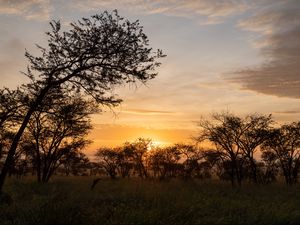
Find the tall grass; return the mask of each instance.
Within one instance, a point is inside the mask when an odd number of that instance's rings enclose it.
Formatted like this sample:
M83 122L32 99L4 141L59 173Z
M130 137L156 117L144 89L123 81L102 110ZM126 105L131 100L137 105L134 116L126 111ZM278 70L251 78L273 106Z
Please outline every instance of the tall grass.
M255 186L249 185L245 186L240 189L232 189L230 185L219 183L195 181L186 182L178 180L162 182L147 180L101 180L92 192L90 189L92 178L57 178L49 184L40 184L30 179L9 181L5 191L11 195L14 201L11 205L0 205L0 225L12 224L25 225L74 225L85 224L90 225L99 224L174 224L216 224L220 225L231 224L258 224L283 224L300 224L300 192L299 186L289 187L282 185Z

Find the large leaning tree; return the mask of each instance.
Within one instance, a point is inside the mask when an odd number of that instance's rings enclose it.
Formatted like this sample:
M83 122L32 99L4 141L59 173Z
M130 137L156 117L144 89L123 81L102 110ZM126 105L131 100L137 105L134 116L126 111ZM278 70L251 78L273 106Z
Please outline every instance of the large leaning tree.
M30 83L23 85L23 89L29 92L31 96L34 96L30 102L30 106L26 112L14 137L1 172L0 179L0 194L2 189L9 167L12 162L19 142L34 112L43 105L43 102L49 93L58 92L80 93L92 98L100 104L112 107L118 105L122 100L113 94L112 90L119 85L138 81L145 82L155 77L158 74L154 71L160 64L157 60L164 56L161 50L154 51L149 45L148 38L144 33L139 21L131 22L119 16L117 11L110 12L106 12L82 19L70 24L71 29L62 31L60 21L51 21L51 31L46 33L48 40L48 46L44 47L37 45L41 52L41 56L34 56L28 52L24 53L29 62L28 70L24 74L30 78Z

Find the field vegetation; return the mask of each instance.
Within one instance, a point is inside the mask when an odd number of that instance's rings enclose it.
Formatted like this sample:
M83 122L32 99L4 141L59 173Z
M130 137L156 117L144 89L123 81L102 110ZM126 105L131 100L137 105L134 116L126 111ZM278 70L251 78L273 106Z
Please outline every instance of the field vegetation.
M245 185L241 188L232 188L230 183L226 183L210 181L185 181L177 179L166 181L131 179L119 179L115 180L103 179L91 191L90 187L92 182L92 177L62 177L55 177L49 184L36 183L33 179L28 178L20 180L10 178L4 190L12 196L13 202L9 205L0 205L1 225L17 224L22 225L45 225L60 224L64 225L89 224L169 224L213 224L220 225L239 224L243 225L252 224L296 225L300 223L300 197L299 186L290 187L279 183L270 185Z

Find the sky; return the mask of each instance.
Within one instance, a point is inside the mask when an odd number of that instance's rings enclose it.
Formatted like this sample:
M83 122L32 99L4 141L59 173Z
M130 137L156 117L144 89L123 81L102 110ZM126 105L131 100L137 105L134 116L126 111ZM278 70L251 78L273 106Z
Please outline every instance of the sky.
M150 138L157 143L164 145L191 141L191 137L197 134L197 122L202 117L207 117L213 112L229 111L241 116L252 113L272 114L278 123L283 123L299 120L300 106L300 0L125 0L52 0L0 0L0 88L5 87L14 88L27 80L19 71L25 71L27 64L24 54L26 49L33 54L38 55L35 44L45 45L46 39L45 32L49 30L49 20L60 20L67 30L70 22L102 12L117 9L120 15L132 21L139 20L154 49L160 48L168 56L161 60L162 64L156 77L145 85L141 84L120 87L115 91L124 101L121 106L112 110L104 108L101 114L93 116L94 128L89 137L95 142L89 147L90 152L102 145L115 146L141 137Z

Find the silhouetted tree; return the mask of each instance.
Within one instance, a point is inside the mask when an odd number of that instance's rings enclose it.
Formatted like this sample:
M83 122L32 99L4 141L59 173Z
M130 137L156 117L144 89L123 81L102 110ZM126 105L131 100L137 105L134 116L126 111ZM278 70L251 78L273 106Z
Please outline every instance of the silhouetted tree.
M164 56L161 51L153 52L152 48L148 47L148 40L142 29L138 21L131 22L120 17L116 11L112 13L104 12L105 13L95 15L90 18L84 18L75 23L70 23L71 29L68 31L61 32L61 24L58 20L50 23L52 30L46 33L48 37L48 47L37 46L41 51L41 56L36 57L27 52L25 55L29 61L29 66L26 75L31 79L31 83L23 86L33 97L30 103L30 107L24 115L22 122L12 142L0 175L0 194L9 168L13 160L19 141L33 114L43 103L48 94L54 92L71 93L80 92L92 97L100 104L110 106L116 106L122 101L114 95L110 93L116 85L138 81L144 82L155 77L155 68L160 65L157 61L157 59Z
M242 121L240 129L241 129L240 134L236 137L236 141L240 148L241 148L243 157L248 161L249 169L250 174L249 175L251 179L254 183L258 183L257 164L256 160L254 156L255 153L264 142L268 140L269 136L270 125L273 121L271 115L267 116L257 114L253 114L245 117Z
M133 166L135 170L140 178L146 178L148 177L146 161L148 149L149 151L152 145L152 139L138 138L136 141L132 142L126 142L124 145L124 149L127 153L131 155Z
M181 175L182 175L184 179L187 179L192 178L195 173L200 172L199 167L200 160L203 158L202 154L202 150L204 150L196 147L196 146L185 144L176 144L175 146L178 150L180 154L180 161L182 161L182 170L183 170Z
M0 89L0 134L1 136L1 132L16 125L21 119L25 109L27 108L27 96L25 96L23 92L19 89L13 90L11 90L7 88L2 88L4 89Z
M14 129L18 124L23 113L26 108L26 99L23 94L19 89L15 90L11 90L7 88L2 88L4 89L0 89L0 170L3 164L2 161L6 159L4 158L7 154L8 150L13 138L15 130Z
M122 146L123 147L119 147L115 148L115 152L116 150L118 154L118 165L117 170L119 174L122 178L129 177L130 177L131 173L131 169L132 170L134 165L133 160L132 153L129 149Z
M78 151L70 151L70 152L66 154L59 160L62 167L66 176L70 175L71 174L76 176L81 175L88 175L87 171L90 169L90 161L88 157L82 152Z
M148 163L154 174L154 176L158 176L160 180L177 176L179 175L179 165L180 153L177 147L175 146L172 146L168 147L163 147L165 148L156 147L155 149L151 149L150 153L149 153L147 159Z
M199 124L202 130L196 141L200 141L209 140L214 144L216 149L219 153L220 159L222 160L226 170L231 169L228 172L231 182L233 186L237 183L240 187L242 182L243 176L242 168L243 166L242 151L241 147L237 141L241 137L243 124L242 119L232 114L228 113L223 113L219 114L213 114L211 120L202 120Z
M67 96L60 99L52 100L51 103L54 103L54 106L48 106L46 111L36 111L29 123L28 133L30 134L29 139L34 143L33 159L35 162L37 173L37 177L38 181L47 182L58 167L60 166L62 157L68 156L84 147L89 142L85 138L85 136L92 127L90 119L90 115L98 111L97 110L96 106L90 102L78 97L69 97Z
M275 181L279 171L279 166L277 160L276 154L273 153L275 152L267 151L263 151L261 156L262 160L262 161L259 165L259 172L261 183L267 184Z
M263 151L267 153L264 153L270 155L273 153L276 157L278 161L284 176L286 183L289 185L296 184L298 176L300 167L300 122L292 122L294 123L284 125L279 128L273 129L267 142L264 146Z
M95 154L97 161L99 164L106 172L110 177L111 179L115 179L117 176L117 171L119 160L119 153L116 149L107 147L100 147Z

